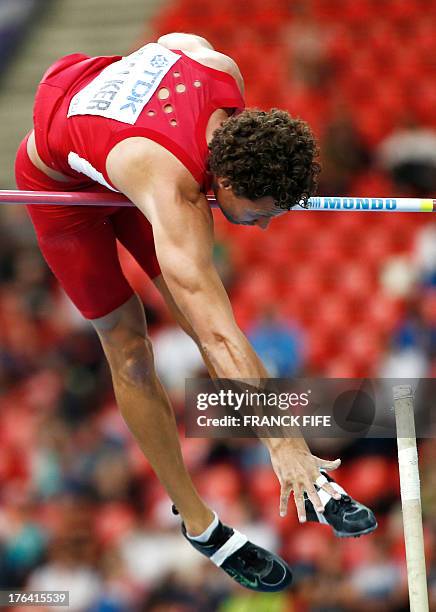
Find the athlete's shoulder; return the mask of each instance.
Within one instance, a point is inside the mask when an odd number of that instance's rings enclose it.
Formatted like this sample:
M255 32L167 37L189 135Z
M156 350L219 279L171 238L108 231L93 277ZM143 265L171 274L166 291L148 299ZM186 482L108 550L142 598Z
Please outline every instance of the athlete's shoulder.
M202 48L194 52L187 54L200 63L209 67L228 73L235 79L239 86L243 94L244 91L244 81L240 70L236 62L229 56L214 50L210 50L206 48Z
M244 93L244 83L242 75L238 66L234 59L214 49L210 42L200 36L194 34L178 33L170 33L159 38L157 42L169 49L180 50L196 61L204 65L230 74L237 82L242 93Z
M166 34L160 37L157 42L161 45L169 49L177 49L183 51L195 51L201 48L208 48L213 50L213 47L209 41L202 37L194 34L180 33L177 32Z

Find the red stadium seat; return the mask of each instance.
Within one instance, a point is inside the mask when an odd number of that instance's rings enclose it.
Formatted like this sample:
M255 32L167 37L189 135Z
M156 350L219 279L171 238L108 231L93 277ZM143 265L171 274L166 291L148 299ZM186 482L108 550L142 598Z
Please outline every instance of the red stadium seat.
M361 323L360 325L348 328L343 330L342 341L342 350L348 355L350 359L356 363L372 364L374 369L376 368L380 349L382 345L380 336L378 332L374 330L371 324L367 324Z
M318 264L319 269L323 282L323 286L326 291L333 292L337 281L338 275L344 264L344 255L333 234L329 235L324 236L329 239L326 242L328 247L319 249ZM315 264L313 255L311 261Z
M258 315L258 311L256 305L243 299L232 299L232 306L236 322L241 329L246 331L252 326L253 322Z
M333 64L337 70L339 68L339 74L342 74L341 68L348 65L349 59L354 49L354 43L352 33L346 24L345 24L340 21L338 21L330 26L330 34L328 38L327 57ZM331 5L336 4L331 2L329 4Z
M414 48L408 49L400 46L396 51L393 61L390 77L394 84L400 85L401 83L405 84L409 87L413 87L416 82L425 71L425 65L422 57L418 49Z
M118 542L123 536L128 534L134 526L136 519L133 509L127 503L118 503L115 502L106 504L101 508L96 516L95 525L95 533L100 543L106 546L112 545Z
M377 500L398 495L399 485L398 465L395 461L387 459L382 456L361 456L352 463L348 465L346 472L343 477L341 483L347 492L354 497L359 499L363 503L369 505L374 504Z
M276 292L276 287L275 280L272 276L265 273L265 267L259 266L247 270L237 284L234 290L234 295L237 299L240 295L244 301L251 302L259 309L277 302L280 299Z
M318 315L316 321L318 327L323 327L326 333L339 333L349 325L349 320L351 313L348 308L347 302L339 292L329 294L325 294L318 304Z
M422 297L420 301L420 309L421 315L424 321L429 328L436 326L436 289L429 289L424 292Z
M316 321L316 324L312 326L308 332L308 344L306 351L307 362L311 372L315 373L323 371L325 367L331 360L337 352L337 331L326 331L323 324Z
M415 85L411 102L412 108L417 117L424 125L429 125L436 129L436 114L434 110L436 107L436 84L434 79L426 78L428 79L420 81Z
M331 0L312 0L311 4L314 15L322 22L326 20L329 21L340 22L343 14L345 1L343 0L336 0L335 2L331 2Z
M344 8L340 17L346 21L352 28L357 26L362 27L362 24L370 22L374 16L374 5L372 0L346 0L344 3Z
M329 360L325 368L324 375L328 378L356 378L360 376L360 369L358 365L354 363L346 352L344 353L340 353Z
M262 466L254 468L246 482L247 484L249 494L256 505L262 510L267 506L275 506L280 498L280 484L277 477L269 466Z
M307 523L299 527L290 537L285 549L285 557L292 562L297 560L301 563L306 563L317 564L329 554L329 550L334 538L330 531L323 526L316 524Z
M366 42L367 46L371 48L376 56L378 56L381 63L385 62L387 57L395 56L395 53L397 49L402 43L400 38L395 28L389 20L377 20L372 26L368 32ZM378 4L378 10L382 5Z
M365 309L365 314L368 324L373 327L373 329L385 335L385 338L394 329L400 320L403 313L403 306L400 301L394 299L389 296L384 294L380 289L377 293L371 295L371 299L369 300Z
M392 181L384 174L379 171L371 169L373 170L363 172L355 177L351 185L350 194L359 197L371 197L375 194L381 197L390 197L394 192ZM378 213L361 213L364 215L363 219L363 223L368 223L373 226L380 222L381 225L380 216Z
M372 539L362 537L360 538L347 538L342 541L341 545L343 556L343 563L347 571L351 571L363 564L370 562L374 555L374 544ZM378 534L380 531L380 525L377 532Z
M206 467L195 477L195 481L201 495L211 502L214 500L219 500L220 505L224 505L233 503L240 493L241 489L241 475L235 467L229 464L220 464Z
M380 226L368 232L365 238L364 253L365 257L365 261L373 262L375 265L381 266L393 249L392 244L392 235L387 231L386 227ZM386 213L386 215L390 213Z
M335 288L340 293L349 301L359 301L366 302L371 296L376 284L376 278L372 272L371 268L362 266L362 262L358 260L341 267L340 272L336 279ZM365 252L365 243L363 240L361 250Z
M413 24L414 46L420 54L423 61L425 62L429 69L429 77L432 69L434 57L428 50L431 49L434 42L434 20L436 16L436 12L434 9L432 14L426 11L422 11L420 18L416 20Z
M419 2L411 0L393 0L382 3L385 5L381 7L381 9L385 16L399 27L410 26L422 13L422 8Z
M295 270L289 283L289 299L297 299L300 301L306 301L311 300L316 301L322 288L322 278L316 267L308 266L300 267Z
M363 105L356 106L357 125L359 134L366 146L372 149L382 141L392 130L394 126L393 119L387 114L382 115L377 107L369 101L370 102Z

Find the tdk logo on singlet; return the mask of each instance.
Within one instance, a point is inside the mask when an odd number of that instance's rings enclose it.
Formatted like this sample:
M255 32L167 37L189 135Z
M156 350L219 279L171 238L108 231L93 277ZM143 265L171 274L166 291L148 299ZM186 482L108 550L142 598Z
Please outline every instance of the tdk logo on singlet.
M150 62L153 67L157 68L161 68L165 67L168 63L168 61L164 56L159 54L159 55L154 56L154 57Z
M146 76L144 80L137 80L133 86L129 96L127 98L127 103L119 107L122 110L129 109L136 115L138 111L137 105L143 100L163 71L162 68L168 64L168 60L162 55L155 55L150 62L153 67L160 68L157 72L151 72L145 69L142 74ZM107 110L110 106L113 100L120 90L125 81L123 80L111 80L104 83L104 87L97 92L86 110L93 110L97 108L100 110ZM124 71L119 74L129 75L131 71ZM135 63L130 66L135 66Z
M397 209L397 203L396 199L366 198L332 198L326 197L322 198L314 197L310 199L311 204L310 208L315 209L340 210L393 210Z
M89 84L71 99L68 117L76 115L98 115L116 120L125 123L134 124L137 118L158 87L164 77L173 65L179 60L180 56L155 43L151 43L125 58L108 66Z
M137 80L132 89L130 94L127 98L128 103L120 107L121 112L122 110L129 109L136 115L138 111L137 106L140 103L150 90L163 71L162 69L161 69L154 73L145 70L143 74L146 75L146 80ZM156 56L157 59L159 56Z

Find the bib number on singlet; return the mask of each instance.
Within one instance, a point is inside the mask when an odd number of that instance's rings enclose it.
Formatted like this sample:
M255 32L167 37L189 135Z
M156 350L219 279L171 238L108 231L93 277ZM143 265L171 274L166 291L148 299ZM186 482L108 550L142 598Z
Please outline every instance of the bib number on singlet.
M153 95L164 77L181 56L156 43L149 43L135 52L108 66L92 81L72 98L68 112L67 117L78 115L97 115L129 124L134 125L141 112Z

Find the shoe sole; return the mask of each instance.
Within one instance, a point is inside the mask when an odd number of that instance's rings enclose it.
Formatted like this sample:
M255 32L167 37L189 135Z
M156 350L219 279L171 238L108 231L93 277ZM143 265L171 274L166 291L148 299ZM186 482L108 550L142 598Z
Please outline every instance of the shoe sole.
M335 529L328 521L323 514L320 514L314 510L317 518L317 522L324 525L331 527L333 532L336 537L341 538L347 538L352 537L357 538L363 535L366 535L371 533L377 529L378 525L377 521L371 526L364 530L357 532L353 533L335 530ZM311 521L313 519L308 519Z
M374 523L376 524L366 529L359 532L353 533L343 532L337 531L333 529L333 531L336 537L341 538L347 538L352 537L357 538L361 536L370 534L371 533L377 529L378 525L378 523Z
M234 572L229 568L221 567L222 570L233 580L241 586L253 592L273 593L277 592L281 592L289 588L292 584L293 576L290 568L280 563L286 573L283 579L279 584L274 585L270 585L259 583L256 579L256 583L251 581L245 580L241 575Z

